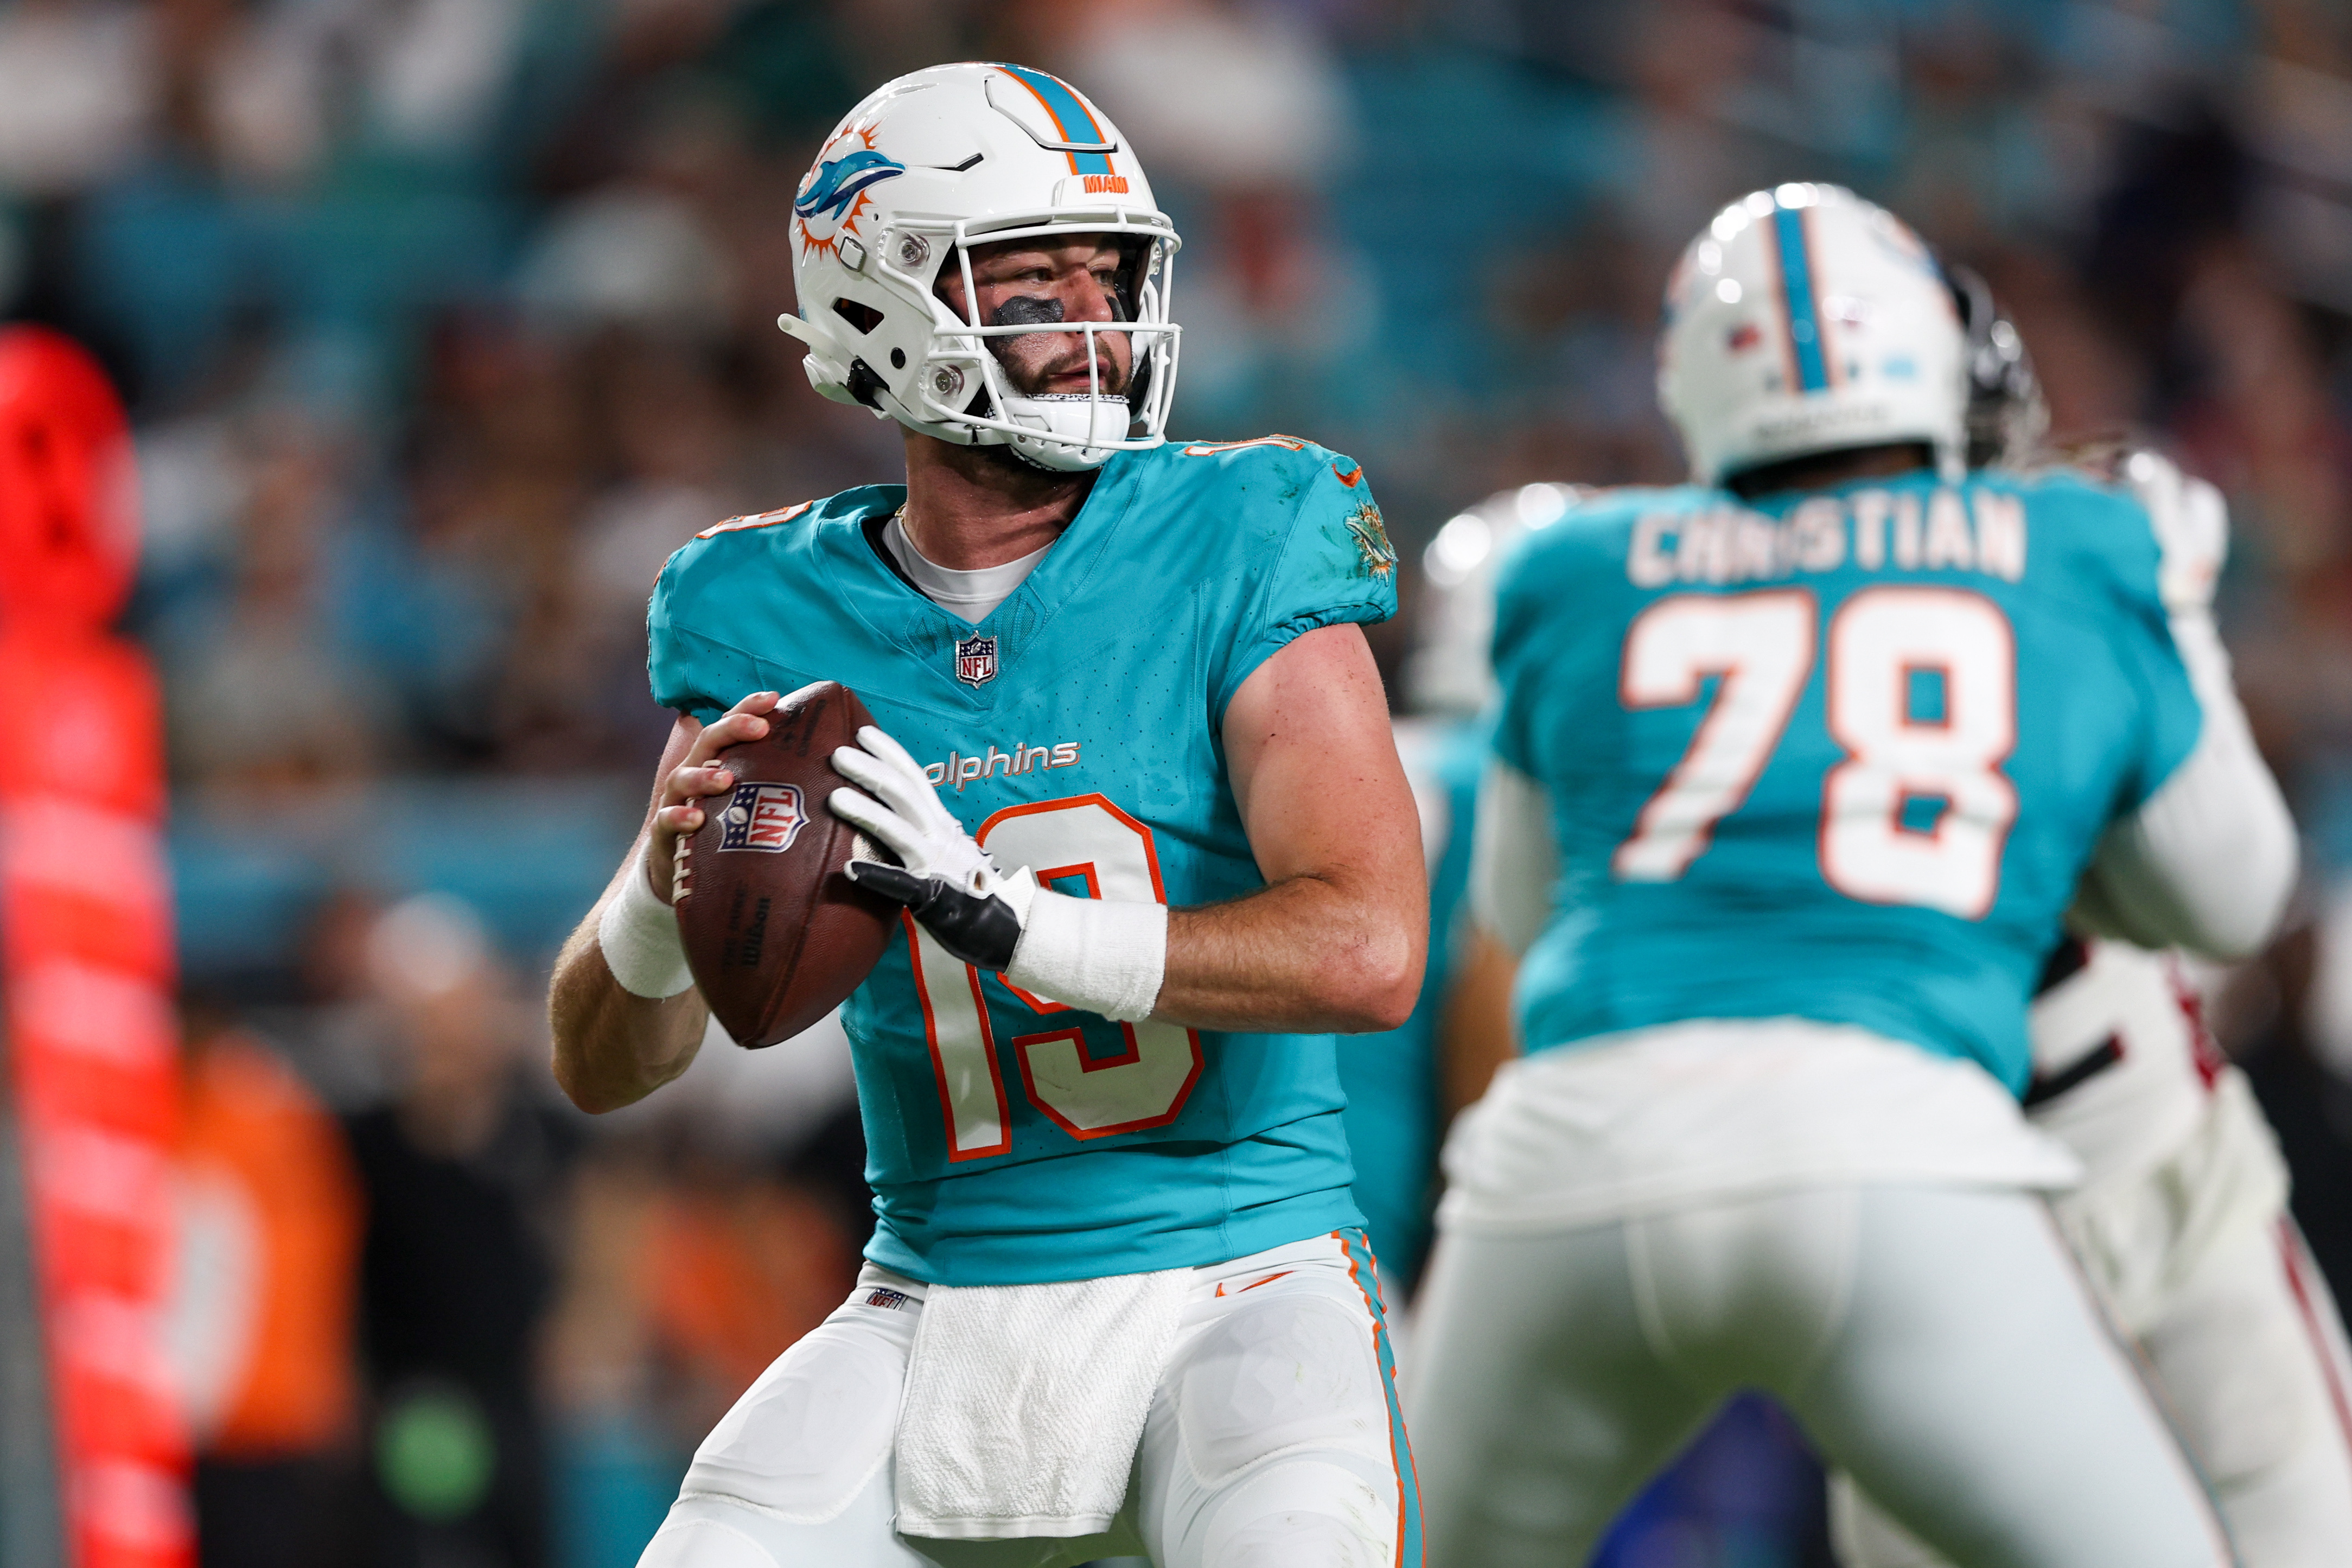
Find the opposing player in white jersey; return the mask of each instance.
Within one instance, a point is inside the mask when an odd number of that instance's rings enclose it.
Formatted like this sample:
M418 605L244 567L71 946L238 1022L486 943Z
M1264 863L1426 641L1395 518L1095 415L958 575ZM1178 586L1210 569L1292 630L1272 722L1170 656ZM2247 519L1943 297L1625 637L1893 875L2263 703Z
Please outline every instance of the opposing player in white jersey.
M2196 680L2163 614L2156 531L2129 495L2074 476L2021 481L1964 469L1968 346L1940 269L1893 216L1833 187L1790 184L1736 202L1689 246L1669 288L1660 391L1693 458L1694 486L1601 495L1528 541L1503 573L1495 648L1502 711L1474 851L1474 899L1496 932L1524 952L1516 1003L1528 1052L1457 1126L1409 1383L1433 1568L1513 1568L1580 1561L1620 1505L1738 1388L1764 1388L1912 1531L1965 1566L2216 1568L2234 1556L2195 1470L2084 1289L2039 1195L2076 1180L2078 1163L2022 1119L2030 994L2084 877L2139 915L2141 934L2233 956L2266 939L2294 880L2294 832L2230 692Z
M2332 1298L2286 1209L2287 1173L2244 1076L2226 1061L2204 1027L2200 998L2180 962L2119 939L2068 937L2046 966L2032 1017L2033 1079L2025 1099L2029 1119L2066 1143L2086 1169L2082 1185L2054 1197L2053 1210L2090 1282L2118 1325L2137 1343L2210 1481L2247 1568L2327 1568L2352 1562L2352 1397L2344 1332ZM2149 452L2116 451L2111 465L2145 503L2164 543L2162 589L2183 654L2226 684L2226 658L2210 621L2210 596L2228 542L2225 506L2216 490ZM1970 443L1988 462L2031 442L2042 421L2023 347L1979 280L1961 275L1974 351L1985 363ZM1846 1568L1930 1568L1941 1560L1885 1515L1847 1476L1832 1479L1832 1531ZM2086 910L2089 918L2134 931L2132 910Z

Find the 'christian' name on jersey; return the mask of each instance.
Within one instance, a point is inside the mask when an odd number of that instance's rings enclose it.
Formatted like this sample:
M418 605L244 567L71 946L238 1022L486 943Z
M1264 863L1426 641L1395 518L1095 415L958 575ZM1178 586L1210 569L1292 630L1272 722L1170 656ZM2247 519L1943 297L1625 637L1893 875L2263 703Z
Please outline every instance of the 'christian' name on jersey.
M1633 523L1625 558L1626 578L1637 588L1663 588L1677 583L1718 585L1764 582L1830 573L1850 565L1863 572L1981 573L2013 584L2023 579L2027 555L2027 515L2021 497L1988 488L1939 486L1927 492L1875 487L1805 498L1782 517L1770 516L1727 499L1692 511L1664 508L1641 514Z

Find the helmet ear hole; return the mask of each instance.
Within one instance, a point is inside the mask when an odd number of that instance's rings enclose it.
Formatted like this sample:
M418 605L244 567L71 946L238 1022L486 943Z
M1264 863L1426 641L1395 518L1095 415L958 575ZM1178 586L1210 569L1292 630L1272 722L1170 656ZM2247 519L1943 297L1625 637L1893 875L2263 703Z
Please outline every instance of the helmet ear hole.
M835 314L851 325L862 335L870 334L884 320L883 312L868 305L845 298L838 298L831 304Z

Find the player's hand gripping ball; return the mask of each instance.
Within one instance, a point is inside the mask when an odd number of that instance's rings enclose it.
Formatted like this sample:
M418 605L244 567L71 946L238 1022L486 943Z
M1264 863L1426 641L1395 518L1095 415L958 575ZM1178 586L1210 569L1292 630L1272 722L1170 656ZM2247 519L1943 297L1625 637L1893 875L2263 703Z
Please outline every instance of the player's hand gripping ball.
M1011 966L1038 885L1025 868L1011 879L1003 875L942 804L924 770L892 737L869 722L856 731L856 746L843 746L833 753L833 767L860 788L836 788L827 799L833 812L887 847L899 862L895 866L870 859L851 864L847 871L859 886L904 905L951 956L984 970L1001 972Z
M704 998L730 1035L746 1047L761 1047L787 1039L828 1015L865 980L890 941L899 906L854 884L845 870L878 853L853 824L822 809L822 802L843 783L830 762L835 751L873 720L856 694L830 680L789 694L766 715L767 733L727 746L709 760L733 779L730 787L702 801L702 825L677 845L672 898L689 968Z

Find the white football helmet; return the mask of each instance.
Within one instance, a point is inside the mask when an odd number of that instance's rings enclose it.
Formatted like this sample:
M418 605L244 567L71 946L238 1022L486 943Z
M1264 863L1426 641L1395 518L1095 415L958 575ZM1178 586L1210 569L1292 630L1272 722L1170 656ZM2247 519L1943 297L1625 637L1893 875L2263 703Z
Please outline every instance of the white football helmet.
M1117 128L1084 96L1052 75L1020 66L967 63L925 68L886 84L852 110L825 142L794 198L794 279L800 315L781 315L778 325L810 348L803 366L819 393L958 445L1006 445L1029 462L1063 471L1097 468L1114 452L1160 444L1175 381L1179 329L1168 316L1173 258L1181 243ZM1076 233L1118 236L1127 256L1119 289L1126 321L1075 323L1040 316L981 322L968 258L971 245ZM1083 334L1094 371L1087 394L1024 396L1013 388L985 339L1051 331ZM1132 371L1123 396L1102 390L1101 333L1129 333ZM969 315L961 320L933 292L942 267L961 266Z
M1955 477L1963 468L1969 399L1968 342L1949 289L1927 247L1891 214L1836 185L1794 183L1751 194L1724 208L1685 250L1668 284L1658 373L1661 405L1681 432L1696 481L1713 485L1741 470L1816 452L1910 440L1930 444L1944 472Z
M1499 688L1491 664L1499 569L1512 549L1528 532L1548 527L1592 492L1583 486L1537 482L1501 491L1448 520L1424 550L1413 617L1413 638L1404 670L1406 698L1414 713L1474 714L1499 699Z

